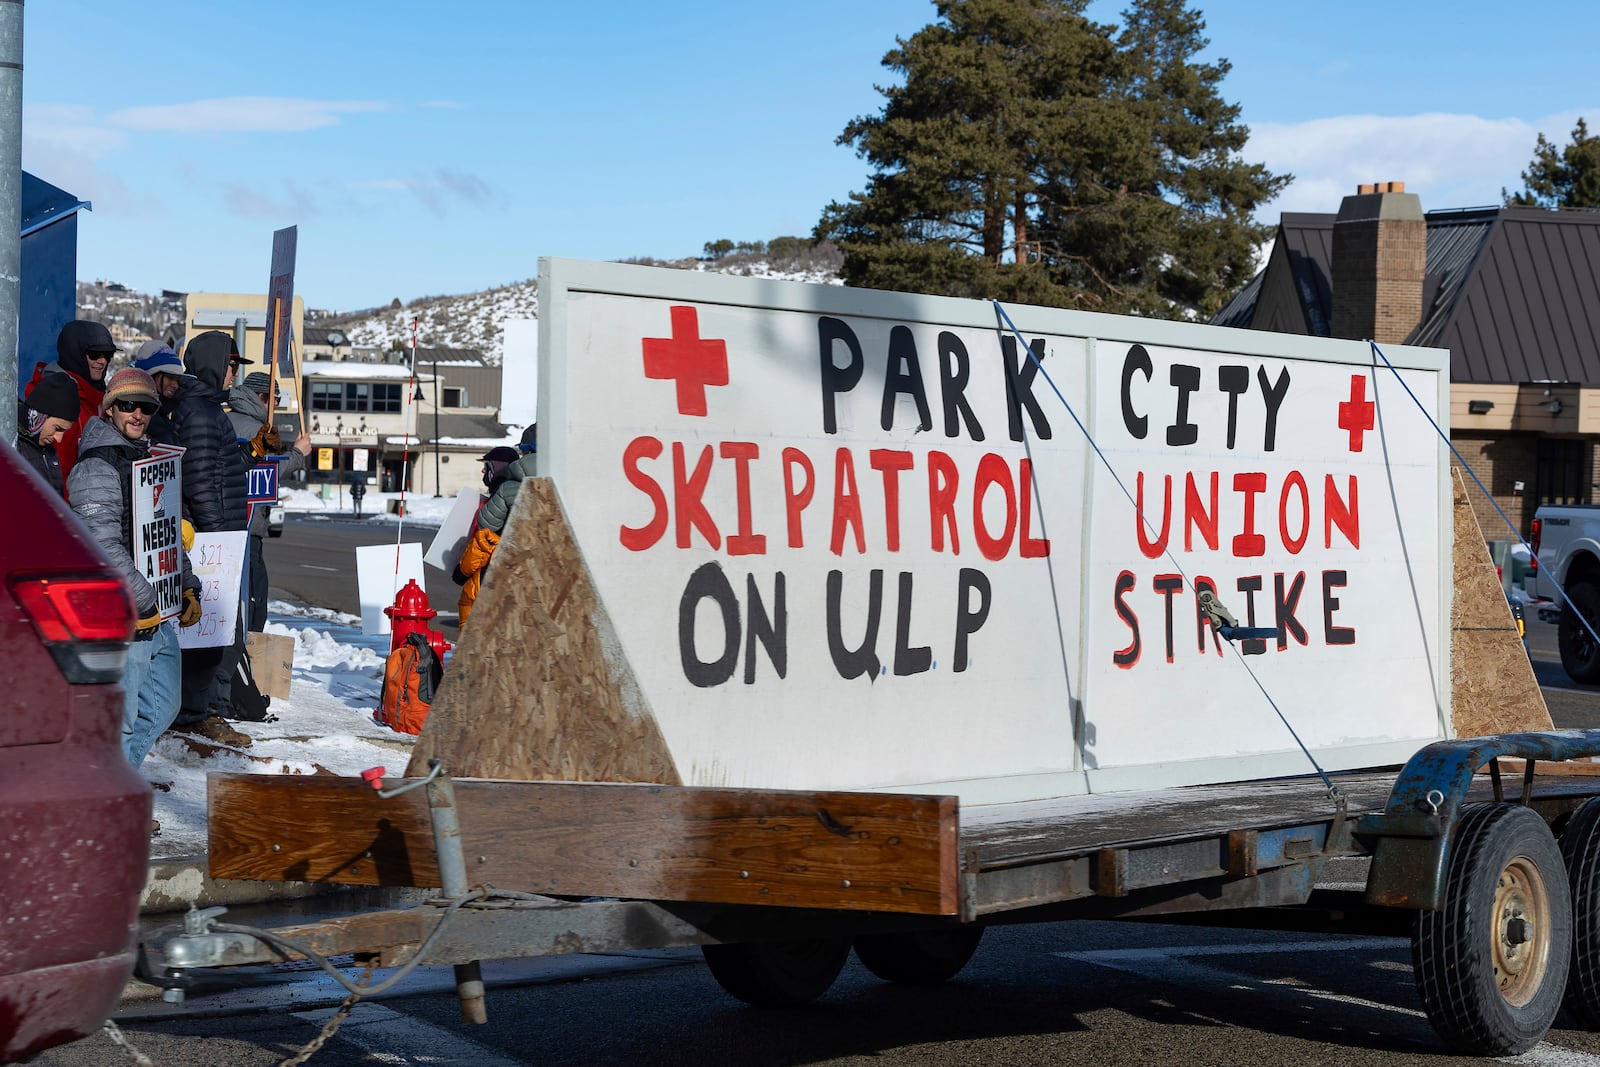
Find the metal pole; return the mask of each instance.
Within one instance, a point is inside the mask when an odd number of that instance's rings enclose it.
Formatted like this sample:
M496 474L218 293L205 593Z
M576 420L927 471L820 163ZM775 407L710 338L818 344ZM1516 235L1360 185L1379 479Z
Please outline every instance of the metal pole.
M247 348L248 326L247 318L242 317L236 317L234 324L234 342L241 358L247 358ZM235 386L241 383L237 380Z
M16 407L9 399L18 395L19 357L18 349L21 255L21 119L23 84L23 48L24 6L22 0L0 0L0 219L7 220L0 227L0 440L10 443L16 438Z
M435 462L435 498L442 497L442 486L440 478L439 427L439 411L442 398L442 391L437 372L437 348L433 348L432 364L435 393L433 398L434 410L434 437L433 446Z

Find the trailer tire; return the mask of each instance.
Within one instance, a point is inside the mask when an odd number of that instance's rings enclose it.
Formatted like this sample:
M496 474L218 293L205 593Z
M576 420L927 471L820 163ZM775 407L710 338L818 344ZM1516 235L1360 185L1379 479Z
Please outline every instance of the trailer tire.
M910 985L936 985L951 979L963 969L974 955L985 928L976 924L936 930L920 930L856 936L854 946L857 957L870 973L885 981Z
M846 936L795 941L702 945L702 954L713 976L725 991L736 998L757 1007L794 1007L812 1002L828 990L844 967L852 945Z
M1587 579L1574 583L1566 592L1570 603L1563 603L1558 620L1557 636L1559 653L1563 668L1573 681L1585 684L1600 683L1600 646L1580 619L1579 614L1600 632L1600 589Z
M1561 836L1560 843L1568 874L1573 916L1572 954L1563 1005L1576 1022L1588 1030L1600 1030L1600 796L1587 801L1574 812Z
M1464 807L1452 842L1441 909L1417 913L1413 938L1413 962L1419 994L1433 1027L1451 1048L1470 1055L1501 1056L1527 1051L1545 1035L1561 1005L1571 953L1572 917L1568 885L1560 850L1544 821L1533 810L1503 803Z

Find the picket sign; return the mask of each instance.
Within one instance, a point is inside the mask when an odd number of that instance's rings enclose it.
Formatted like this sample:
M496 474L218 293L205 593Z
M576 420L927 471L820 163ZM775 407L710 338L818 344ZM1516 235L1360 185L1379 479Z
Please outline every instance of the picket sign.
M197 533L190 554L191 568L201 583L202 617L196 625L179 630L180 646L184 648L214 647L231 644L239 616L246 565L248 532L244 531Z
M181 513L182 495L181 472L184 447L157 444L152 447L149 456L132 462L132 535L131 554L139 571L156 591L159 611L163 620L177 616L182 610Z
M418 543L361 546L355 549L363 634L391 633L390 618L382 612L394 603L396 593L410 580L415 579L419 586L425 585L422 563L422 546Z
M436 569L447 572L452 571L461 557L477 511L486 498L474 489L469 488L461 491L440 527L423 558L424 563Z

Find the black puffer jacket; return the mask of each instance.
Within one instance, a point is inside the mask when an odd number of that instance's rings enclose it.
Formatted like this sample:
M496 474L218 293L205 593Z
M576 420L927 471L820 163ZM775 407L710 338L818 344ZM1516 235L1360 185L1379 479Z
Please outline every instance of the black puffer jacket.
M29 432L29 409L25 402L18 400L17 423L18 430L15 445L17 451L60 496L63 492L64 482L58 457L54 446L41 445L35 435Z
M185 514L197 532L243 531L248 527L247 483L243 460L231 422L222 405L226 397L220 386L227 372L228 348L199 344L212 334L202 334L186 348L185 363L192 377L184 376L169 406L179 444L185 448L182 477ZM232 339L217 333L226 343Z

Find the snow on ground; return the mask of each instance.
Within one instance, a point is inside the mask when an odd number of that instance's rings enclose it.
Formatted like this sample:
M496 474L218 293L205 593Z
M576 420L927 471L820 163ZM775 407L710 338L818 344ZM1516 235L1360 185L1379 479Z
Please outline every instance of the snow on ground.
M341 497L336 487L328 486L325 497L316 489L285 488L279 496L289 514L354 514L354 505L347 489ZM435 497L431 495L407 493L404 498L406 514L404 523L436 527L445 519L455 501L454 497ZM389 511L389 501L401 499L401 493L368 491L362 500L362 516L371 521L399 523L402 517Z
M212 771L288 774L331 773L353 777L369 767L384 766L397 775L406 767L415 739L377 724L371 717L379 702L384 661L389 649L390 635L362 635L358 616L274 600L269 603L268 633L292 636L296 642L291 697L272 701L273 722L231 724L252 738L252 747L235 752L209 745L191 746L184 735L169 732L161 737L140 770L155 787L155 815L162 832L151 840L153 858L196 855L206 852L206 773Z

